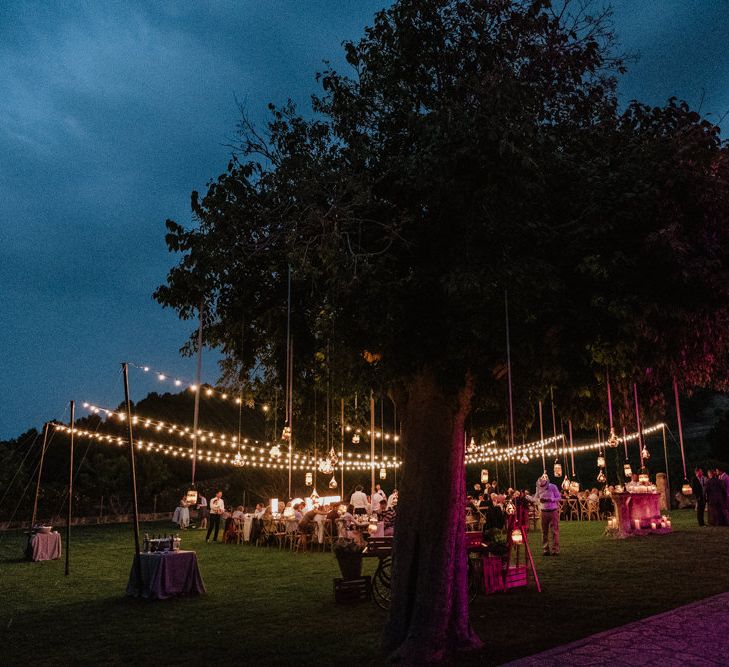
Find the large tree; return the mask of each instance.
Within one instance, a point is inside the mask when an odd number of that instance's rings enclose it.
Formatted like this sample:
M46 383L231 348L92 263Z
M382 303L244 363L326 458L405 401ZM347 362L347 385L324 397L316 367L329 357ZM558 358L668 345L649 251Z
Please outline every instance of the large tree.
M727 181L723 147L716 129L679 104L656 110L635 104L621 115L614 92L622 61L614 56L607 13L590 14L583 3L553 5L545 0L401 0L378 14L359 43L344 43L349 73L327 70L318 76L323 90L306 118L289 105L275 108L265 133L242 120L240 150L202 198L193 192L191 204L199 225L189 230L167 220L169 249L184 255L155 297L189 319L204 296L207 317L206 342L220 347L236 369L262 368L274 378L284 369L287 275L292 268L292 328L298 374L315 383L324 359L341 386L387 386L402 416L403 460L395 546L392 607L382 643L390 656L410 662L430 661L482 644L469 624L464 543L464 422L471 414L487 415L503 399L504 295L509 294L517 375L534 398L558 383L564 405L571 399L594 411L584 391L607 366L626 383L650 369L652 395L675 367L704 359L707 379L726 350L724 342L699 343L686 327L720 324L727 296L725 226Z

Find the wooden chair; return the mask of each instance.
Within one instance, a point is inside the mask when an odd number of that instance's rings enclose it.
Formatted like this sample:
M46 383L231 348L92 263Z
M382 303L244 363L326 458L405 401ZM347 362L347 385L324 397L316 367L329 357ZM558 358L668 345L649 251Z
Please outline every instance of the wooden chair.
M588 499L586 509L587 519L588 521L593 520L600 520L599 503L594 501L589 501Z
M574 520L580 521L580 511L578 499L574 498L567 498L567 520Z

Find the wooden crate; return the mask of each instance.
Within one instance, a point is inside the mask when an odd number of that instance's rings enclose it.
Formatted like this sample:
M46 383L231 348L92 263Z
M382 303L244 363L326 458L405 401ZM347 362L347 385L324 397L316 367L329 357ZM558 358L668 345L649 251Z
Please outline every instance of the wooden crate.
M361 601L368 601L371 597L371 576L365 576L347 580L340 578L334 578L334 595L336 603L345 604L355 603Z
M513 565L507 569L504 582L506 589L518 587L527 585L527 565Z

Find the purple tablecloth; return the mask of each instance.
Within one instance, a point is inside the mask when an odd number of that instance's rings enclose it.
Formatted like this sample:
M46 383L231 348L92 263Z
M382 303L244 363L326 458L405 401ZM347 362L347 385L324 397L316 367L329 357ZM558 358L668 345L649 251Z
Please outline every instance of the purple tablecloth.
M204 584L199 571L195 551L178 551L177 552L147 553L140 554L139 560L141 567L142 591L139 590L137 571L137 562L135 557L127 586L127 595L149 599L165 599L181 595L201 594L205 592Z
M61 534L57 532L49 533L36 533L31 538L31 560L36 561L55 560L61 558Z

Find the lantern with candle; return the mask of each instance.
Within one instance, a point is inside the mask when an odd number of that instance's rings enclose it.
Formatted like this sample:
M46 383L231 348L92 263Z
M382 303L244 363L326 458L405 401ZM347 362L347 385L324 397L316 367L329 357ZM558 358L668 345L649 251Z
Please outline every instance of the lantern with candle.
M638 482L641 484L646 484L646 485L650 483L650 479L649 474L647 468L644 467L640 469L638 477Z
M523 536L522 532L520 528L514 528L511 533L511 537L512 543L518 545L523 543Z
M562 466L556 459L555 461L553 470L554 478L558 478L562 476Z
M630 479L632 476L632 469L631 464L627 460L624 465L624 474L626 478Z

